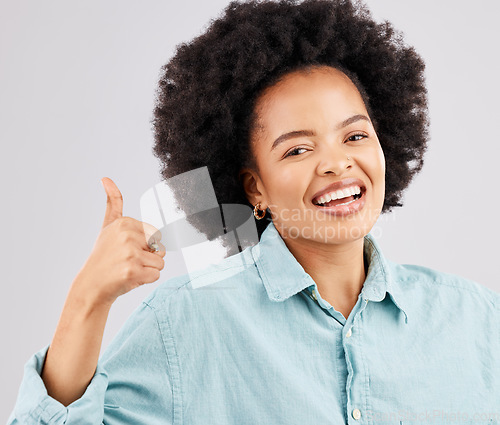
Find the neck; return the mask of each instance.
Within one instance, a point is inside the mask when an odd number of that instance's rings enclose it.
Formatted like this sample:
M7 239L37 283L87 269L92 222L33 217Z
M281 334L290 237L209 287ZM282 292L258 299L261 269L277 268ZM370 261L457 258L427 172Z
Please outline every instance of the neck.
M320 243L306 239L292 238L284 238L284 242L293 255L315 282L321 297L332 305L336 310L342 312L346 318L356 303L364 283L366 276L364 257L363 252L364 238L339 244L328 244Z

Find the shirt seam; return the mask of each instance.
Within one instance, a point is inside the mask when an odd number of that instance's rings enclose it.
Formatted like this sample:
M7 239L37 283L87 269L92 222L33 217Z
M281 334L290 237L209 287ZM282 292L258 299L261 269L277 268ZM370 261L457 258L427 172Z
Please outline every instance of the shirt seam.
M211 271L208 271L198 276L196 276L191 279L191 278L180 287L182 287L189 283L199 279L208 277L214 274L224 272L228 270L239 268L245 269L244 265L238 264L240 265L235 265L224 268Z
M337 375L340 377L338 381L343 383L343 379L344 375L341 369L342 365L345 364L345 369L346 373L345 378L346 378L345 382L346 386L349 374L347 354L342 337L342 330L340 330L340 344L337 344L337 350L342 352L343 356L344 364L342 361L341 357L337 354L335 359ZM348 397L349 397L347 388L344 386L340 388L342 409L344 418L345 420L348 416L348 411L347 413L348 405ZM345 390L345 397L343 396Z
M358 340L361 341L359 347L361 355L363 367L364 367L365 380L366 384L364 387L364 407L366 413L372 411L369 397L370 393L370 375L368 367L369 363L366 358L363 341L367 341L364 335L365 331L363 318L363 314L366 310L366 306L363 310L358 313L360 315L360 319L358 322L358 327L360 335ZM372 423L374 422L367 417L368 423Z
M426 280L422 281L423 279L416 277L410 277L406 278L400 278L399 283L410 282L417 282L419 281L427 285L437 284L441 286L444 286L460 290L463 290L476 295L480 296L485 295L485 293L473 288L466 287L459 285L448 283L442 280L442 278L438 277L430 282ZM492 304L494 308L499 308L493 296L492 298L487 292L486 300Z
M182 280L177 285L172 291L166 295L163 295L162 287L160 285L154 292L150 294L149 298L143 301L146 304L152 308L155 306L148 304L160 298L160 302L163 302L174 295L174 293L188 285L190 283L198 279L209 276L213 274L223 272L232 269L240 267L244 268L244 265L239 264L220 269L205 272L198 276L192 277L188 275ZM159 292L162 292L162 296L160 296ZM255 266L255 262L251 264Z
M42 400L37 406L37 408L29 412L29 416L34 420L38 422L41 418L44 422L49 423L54 418L61 415L62 412L58 410L54 412L49 412L47 409L50 405L52 399L47 395L42 398ZM68 408L64 405L64 421L67 418Z
M180 367L174 339L170 331L170 335L166 336L162 330L156 309L145 301L143 301L153 312L160 336L168 367L171 380L172 404L172 424L182 424L182 387L181 389L182 381ZM172 364L167 347L165 343L165 337L167 337L172 341L172 346L174 351L174 355L177 365L179 385L179 395L176 391L175 380ZM164 314L169 332L171 328L168 318L168 314ZM180 421L176 421L176 411L177 413L176 401L178 401L179 417Z

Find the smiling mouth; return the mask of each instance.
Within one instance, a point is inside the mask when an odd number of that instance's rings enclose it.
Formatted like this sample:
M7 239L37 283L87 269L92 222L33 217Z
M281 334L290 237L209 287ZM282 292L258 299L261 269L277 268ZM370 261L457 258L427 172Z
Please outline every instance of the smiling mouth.
M345 193L343 194L347 196L343 196L337 199L330 199L330 196L326 197L320 197L314 200L313 199L313 204L319 207L325 208L345 205L349 205L362 197L366 191L366 187L358 187L359 190L354 190L360 193L353 193L349 194Z

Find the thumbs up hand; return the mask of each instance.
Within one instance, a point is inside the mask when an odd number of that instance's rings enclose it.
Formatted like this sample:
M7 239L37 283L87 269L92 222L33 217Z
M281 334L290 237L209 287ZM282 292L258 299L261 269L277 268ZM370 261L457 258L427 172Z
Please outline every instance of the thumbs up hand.
M120 296L143 284L155 282L160 276L160 272L164 267L165 247L159 243L162 234L153 226L130 217L123 217L123 199L120 191L112 180L106 177L101 180L107 195L107 205L101 230L95 243L92 252L77 276L77 280L81 290L82 287L92 303L110 305ZM159 251L153 252L148 243L153 237L159 247Z
M115 183L109 178L104 177L101 182L107 195L107 203L106 208L105 215L102 228L103 229L117 219L122 217L123 207L123 198L121 193Z

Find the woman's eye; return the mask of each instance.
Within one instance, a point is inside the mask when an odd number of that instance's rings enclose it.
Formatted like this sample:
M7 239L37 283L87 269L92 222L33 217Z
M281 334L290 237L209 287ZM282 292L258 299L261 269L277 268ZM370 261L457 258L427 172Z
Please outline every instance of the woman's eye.
M359 141L367 137L365 134L355 134L351 136L346 140L349 141Z
M299 154L304 153L301 151L307 151L307 149L298 147L291 150L286 154L285 153L285 157L294 156L301 155Z

